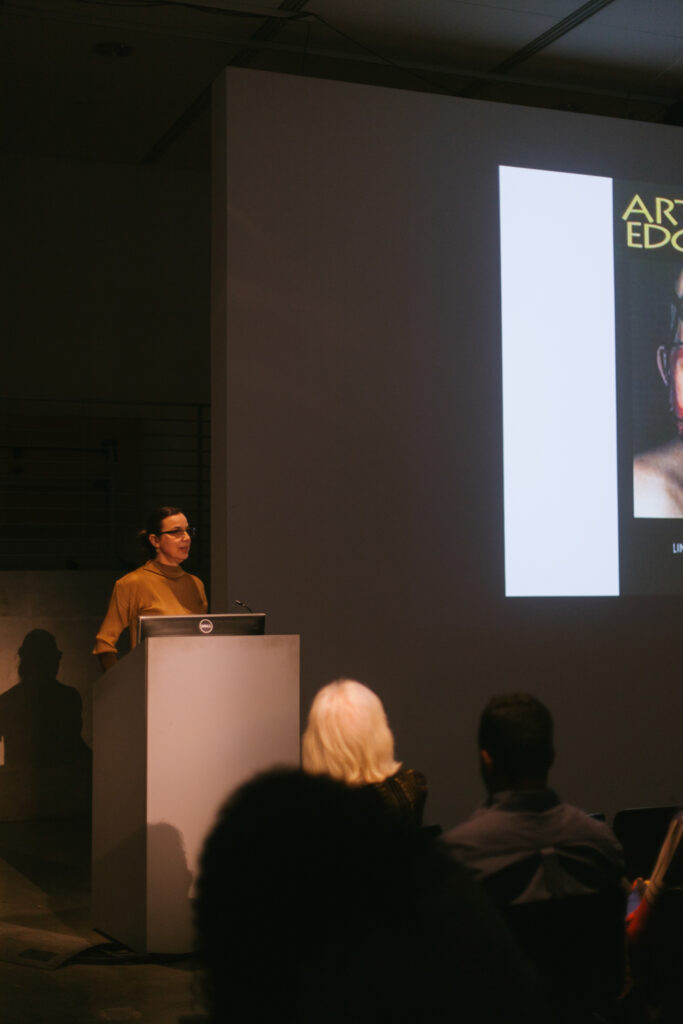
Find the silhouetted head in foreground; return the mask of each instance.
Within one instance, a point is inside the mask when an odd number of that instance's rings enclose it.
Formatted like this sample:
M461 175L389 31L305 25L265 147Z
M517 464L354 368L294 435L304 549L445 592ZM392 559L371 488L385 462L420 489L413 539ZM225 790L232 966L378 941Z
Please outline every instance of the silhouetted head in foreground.
M205 971L205 988L211 1021L237 1024L294 1021L304 1024L369 1024L376 1021L397 1024L427 1020L453 1005L461 1023L546 1020L533 978L497 915L470 876L417 829L403 826L370 788L353 788L325 776L313 776L290 769L260 775L240 788L223 808L202 852L196 909L198 949Z

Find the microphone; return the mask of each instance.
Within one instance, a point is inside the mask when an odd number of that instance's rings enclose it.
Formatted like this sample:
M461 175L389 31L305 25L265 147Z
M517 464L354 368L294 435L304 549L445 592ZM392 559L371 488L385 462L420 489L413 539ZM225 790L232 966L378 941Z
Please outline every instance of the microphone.
M245 603L238 599L234 599L234 603L244 609L249 613L253 614L253 609Z

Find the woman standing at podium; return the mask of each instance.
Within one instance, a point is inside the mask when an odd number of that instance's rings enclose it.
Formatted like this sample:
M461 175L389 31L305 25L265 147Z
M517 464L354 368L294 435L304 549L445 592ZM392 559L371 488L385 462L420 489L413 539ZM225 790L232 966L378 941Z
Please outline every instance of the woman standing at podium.
M107 613L97 635L94 650L104 671L118 661L117 642L124 629L129 628L131 649L137 644L138 619L142 615L177 615L206 613L208 607L204 586L199 578L184 571L180 566L188 557L194 531L181 508L162 506L150 514L145 529L140 531L140 538L149 557L145 564L124 576L115 583Z

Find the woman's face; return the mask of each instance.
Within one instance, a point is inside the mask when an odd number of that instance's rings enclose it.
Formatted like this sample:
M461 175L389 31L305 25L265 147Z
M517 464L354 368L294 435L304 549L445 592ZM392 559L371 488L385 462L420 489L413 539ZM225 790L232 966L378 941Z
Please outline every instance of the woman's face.
M190 550L191 540L188 530L188 521L184 514L180 513L164 518L161 522L161 532L157 535L151 534L149 538L156 551L156 561L166 565L178 566L187 559Z

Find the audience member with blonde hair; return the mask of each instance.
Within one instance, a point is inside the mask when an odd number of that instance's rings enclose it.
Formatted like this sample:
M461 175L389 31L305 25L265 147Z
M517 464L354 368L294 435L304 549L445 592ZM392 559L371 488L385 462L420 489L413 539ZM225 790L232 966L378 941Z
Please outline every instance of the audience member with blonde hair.
M394 756L394 740L382 702L372 690L356 680L340 679L320 689L312 704L302 743L302 761L304 770L310 774L330 776L351 786L372 786L403 820L421 825L427 794L426 780L422 774L412 769L404 769Z

